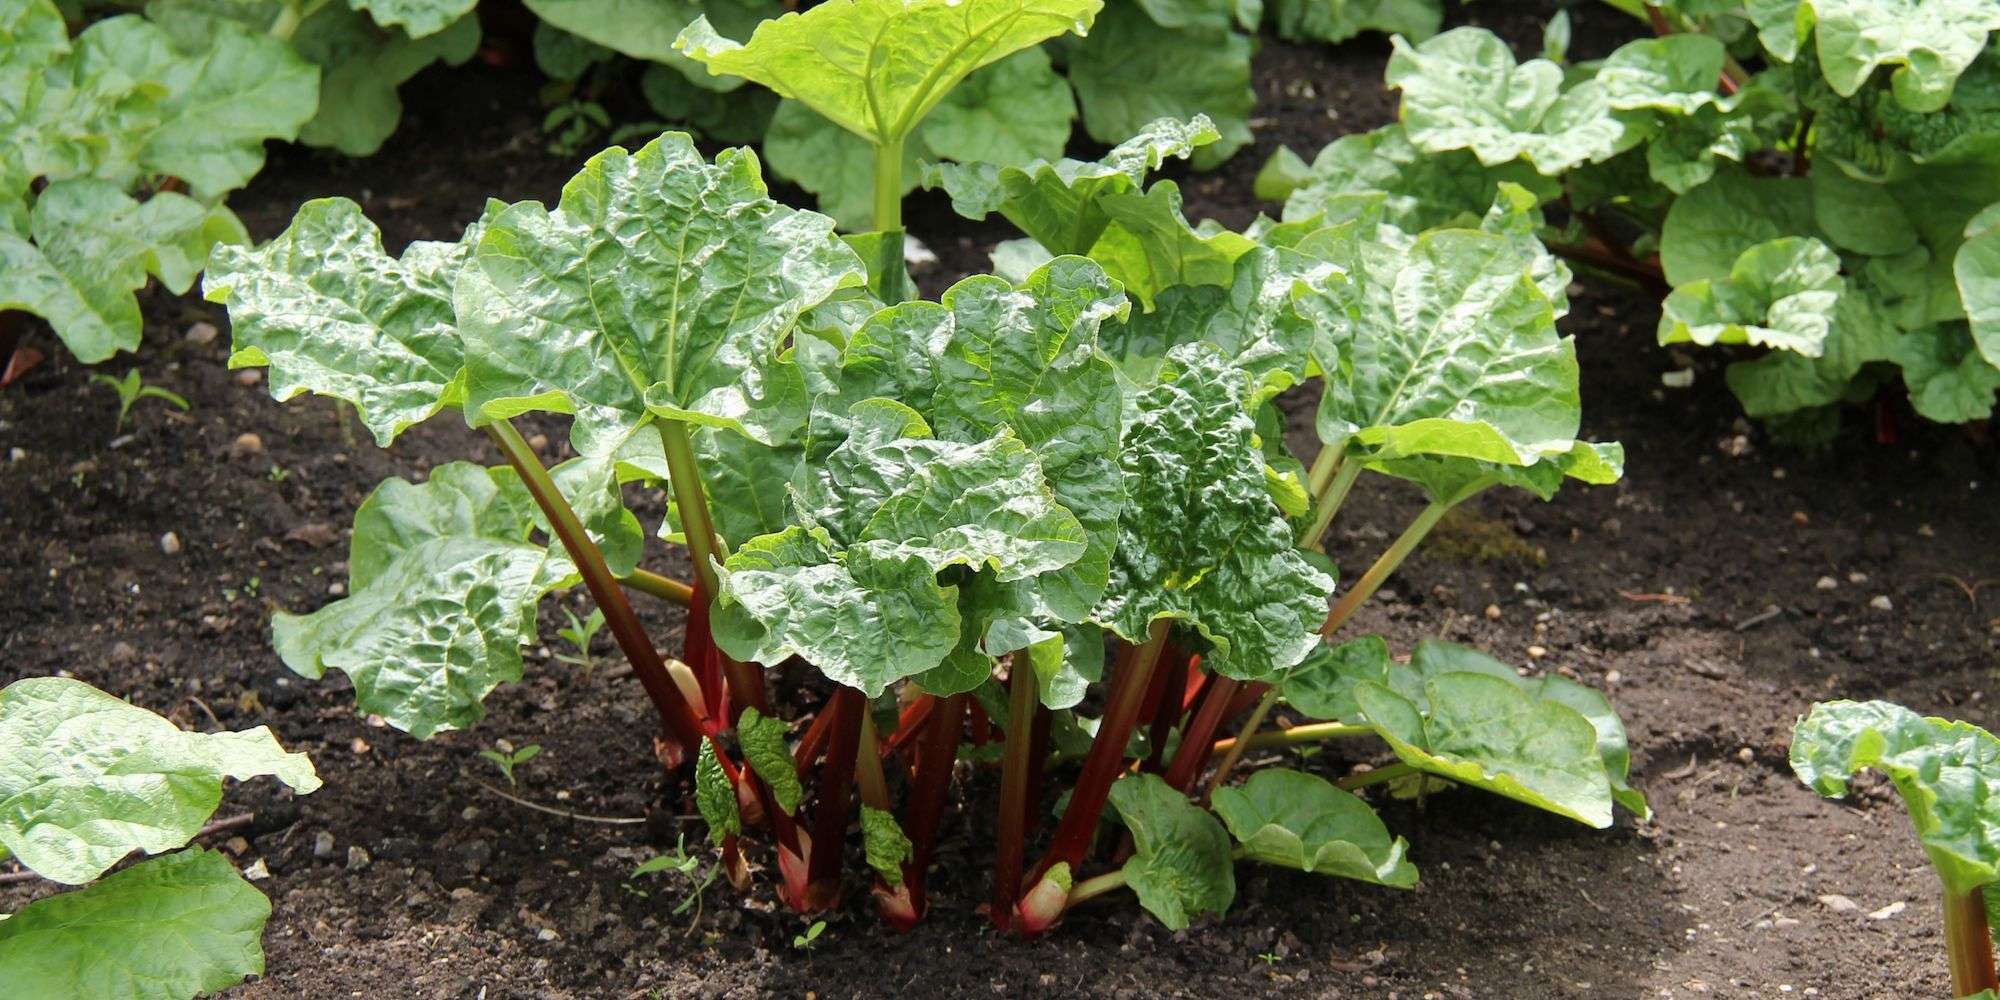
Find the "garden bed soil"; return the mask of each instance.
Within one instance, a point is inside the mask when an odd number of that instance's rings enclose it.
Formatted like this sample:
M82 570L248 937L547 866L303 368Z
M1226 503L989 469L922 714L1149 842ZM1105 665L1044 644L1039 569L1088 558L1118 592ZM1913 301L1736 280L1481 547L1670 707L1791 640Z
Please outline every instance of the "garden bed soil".
M346 683L290 677L267 644L270 612L318 607L345 576L346 524L374 483L462 457L497 462L484 439L439 419L380 452L322 400L274 404L261 383L228 370L225 316L193 297L148 296L146 345L129 363L194 403L186 415L143 401L126 433L113 433L113 395L60 353L0 397L0 683L62 670L197 728L271 726L329 779L320 793L299 799L260 781L232 789L223 812L254 811L253 828L221 843L273 899L266 977L231 993L246 998L501 1000L724 996L1271 996L1428 998L1923 997L1947 992L1934 882L1893 793L1870 781L1850 803L1824 802L1793 779L1785 758L1790 724L1817 698L1882 698L1992 726L2000 617L2000 463L1989 440L1912 420L1897 400L1851 414L1849 431L1822 453L1786 451L1743 422L1722 381L1723 351L1680 355L1654 346L1655 305L1603 284L1583 283L1565 328L1579 339L1589 434L1629 445L1628 476L1615 487L1568 490L1552 504L1494 494L1451 522L1356 622L1402 650L1430 635L1472 644L1520 666L1560 671L1608 691L1631 727L1635 777L1658 816L1599 832L1468 790L1382 805L1424 877L1409 893L1243 865L1229 916L1172 934L1123 895L1085 906L1043 940L1000 938L974 909L985 898L994 780L974 774L947 816L930 920L906 936L887 931L857 892L809 951L792 947L802 919L772 905L768 879L744 899L719 882L678 915L688 884L674 875L630 880L632 866L696 831L682 785L651 763L652 712L615 653L589 676L531 648L528 681L496 692L484 723L422 744L356 716ZM286 148L236 205L260 239L280 230L298 200L334 193L359 199L396 247L414 238L454 238L488 196L553 200L575 162L544 153L526 72L481 67L419 78L403 129L379 157L357 162ZM1390 120L1395 101L1378 86L1387 43L1369 38L1333 49L1268 44L1258 59L1259 142L1219 173L1185 178L1190 216L1248 223L1250 176L1279 141L1308 157L1330 137ZM1380 483L1356 492L1330 546L1350 566L1370 560L1421 505L1411 491ZM1001 227L964 224L926 195L910 214L943 263L922 277L930 291L978 264ZM521 773L521 798L630 824L591 823L521 808L486 789L502 779L475 751L501 739L545 748ZM1608 49L1630 27L1606 7L1575 10L1580 48ZM1497 17L1506 36L1532 51L1543 12L1481 5L1453 17ZM1370 758L1368 747L1332 747L1303 765L1331 776ZM651 603L641 609L663 643L677 645L680 611ZM1310 398L1294 405L1293 449L1310 454ZM0 888L0 912L50 891L33 883ZM1663 389L1661 372L1692 367L1693 388ZM546 421L544 456L560 457L561 424ZM549 642L561 617L550 600L541 615ZM674 555L654 567L684 577Z

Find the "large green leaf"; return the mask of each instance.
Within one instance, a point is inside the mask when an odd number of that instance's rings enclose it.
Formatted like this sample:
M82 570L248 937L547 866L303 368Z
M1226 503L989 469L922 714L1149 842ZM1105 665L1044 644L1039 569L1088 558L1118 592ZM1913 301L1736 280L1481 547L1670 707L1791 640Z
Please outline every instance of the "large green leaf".
M1418 870L1405 859L1408 844L1400 837L1392 838L1382 821L1364 801L1317 776L1291 770L1274 768L1257 771L1242 785L1215 789L1213 807L1252 861L1402 888L1416 885Z
M1385 683L1393 666L1385 639L1369 634L1331 646L1323 644L1315 648L1303 662L1285 673L1278 687L1286 704L1312 718L1355 724L1363 721L1353 695L1354 685L1362 679Z
M144 58L167 60L164 66L151 65L167 93L159 105L160 123L148 136L138 159L143 170L182 178L197 197L214 198L247 183L263 167L267 139L292 139L319 108L319 75L284 42L250 31L232 21L219 21L206 48L185 52L149 51Z
M383 28L401 28L409 37L420 38L440 32L457 21L474 7L476 0L349 0L350 6L367 12Z
M1727 382L1750 416L1768 418L1837 402L1847 393L1850 383L1867 363L1889 360L1903 333L1885 312L1875 289L1859 282L1851 282L1836 304L1820 357L1810 357L1786 351L1773 352L1755 360L1733 363L1726 372Z
M1398 37L1384 80L1403 91L1401 119L1412 144L1430 153L1469 148L1487 166L1525 159L1544 174L1555 175L1589 162L1601 162L1643 139L1644 119L1613 109L1602 86L1590 79L1565 89L1562 68L1544 58L1518 64L1505 42L1487 30L1463 26L1413 46Z
M1183 200L1177 183L1160 180L1143 194L1135 192L1105 194L1098 202L1112 221L1088 254L1124 285L1125 290L1150 308L1157 295L1170 288L1183 285L1229 285L1233 282L1235 260L1257 245L1247 237L1214 224L1190 225L1182 212Z
M1205 114L1221 137L1193 153L1196 168L1214 167L1252 141L1248 120L1256 104L1250 84L1253 41L1243 34L1219 29L1169 29L1160 26L1135 5L1118 4L1106 9L1089 35L1067 49L1068 75L1080 101L1086 131L1097 141L1108 144L1121 143L1161 118L1189 119Z
M211 208L183 195L162 192L141 203L107 181L82 178L51 183L38 197L29 218L29 233L17 235L0 227L0 309L20 309L43 317L79 360L90 364L138 346L143 322L134 293L155 276L172 291L185 292L214 244L248 240L239 221L224 207Z
M1111 788L1109 799L1132 836L1134 849L1121 871L1144 907L1171 930L1186 930L1192 917L1206 913L1222 915L1235 897L1235 884L1229 836L1212 814L1191 803L1185 795L1154 774L1135 774L1121 778Z
M535 524L531 497L510 470L488 470L466 462L438 466L422 486L394 478L382 484L357 511L350 555L349 596L306 615L274 614L274 643L288 668L316 679L329 668L344 671L354 684L358 707L421 739L476 723L484 714L482 698L501 683L522 677L521 645L534 638L535 605L544 594L575 579L571 565L528 537Z
M398 30L381 27L359 11L332 3L302 23L291 43L302 56L321 68L319 111L299 131L299 141L314 146L327 147L349 156L370 156L378 150L400 123L403 107L396 88L436 61L455 66L471 58L481 41L478 16L470 13L418 39Z
M164 32L136 15L111 17L98 21L56 50L50 30L63 31L61 14L31 2L13 23L20 40L0 75L0 124L11 140L0 152L0 175L7 175L7 198L25 194L28 181L38 176L54 180L94 176L126 187L140 178L139 155L146 140L160 123L167 87L157 76L178 57ZM53 26L46 18L55 12Z
M1427 38L1439 29L1443 12L1443 0L1271 0L1269 7L1275 31L1286 40L1338 43L1368 31L1402 35L1417 39Z
M455 289L456 314L467 343L467 411L476 420L497 419L536 409L575 413L571 435L580 452L602 452L602 439L618 436L654 415L729 428L769 443L788 437L803 417L804 387L796 367L780 360L784 339L801 314L841 288L860 286L866 277L858 257L833 235L831 219L786 208L768 198L753 153L729 149L708 164L684 133L668 133L634 153L615 147L595 156L567 186L554 213L533 202L517 204L491 219Z
M1787 237L1751 247L1739 256L1726 279L1702 279L1679 286L1664 300L1658 334L1661 344L1691 342L1706 346L1721 343L1772 347L1811 357L1822 356L1837 302L1845 288L1839 257L1816 238Z
M1016 167L987 162L936 165L925 173L925 185L943 187L951 196L954 209L967 218L979 220L997 211L1053 255L1088 253L1111 221L1099 203L1102 196L1140 191L1147 174L1169 158L1187 158L1198 148L1221 138L1210 120L1198 114L1187 121L1167 117L1153 121L1097 161L1040 160Z
M1140 394L1124 435L1121 459L1129 500L1123 512L1107 597L1093 617L1129 641L1143 641L1151 622L1163 618L1185 622L1212 645L1203 665L1233 679L1260 680L1301 661L1315 644L1333 582L1294 547L1293 530L1266 488L1263 457L1247 407L1248 374L1229 365L1214 346L1196 343L1171 350L1161 382Z
M804 791L793 754L784 739L789 729L782 720L762 715L755 707L746 707L737 723L737 733L746 762L771 790L775 803L786 813L795 813L804 796Z
M1895 66L1891 81L1896 100L1915 112L1937 111L1950 100L1956 80L1986 47L1989 33L2000 29L2000 9L1985 0L1805 0L1798 16L1801 34L1809 24L1816 40L1818 60L1827 83L1842 97L1853 97L1879 66Z
M1533 190L1539 200L1549 200L1561 193L1559 186L1526 164L1510 162L1488 168L1467 150L1425 153L1412 146L1402 125L1395 124L1368 132L1344 136L1324 147L1286 193L1283 219L1291 223L1323 217L1335 222L1350 216L1366 204L1380 201L1383 221L1413 233L1448 224L1461 224L1481 216L1494 204L1501 181L1515 182Z
M1380 458L1420 455L1448 455L1516 465L1532 464L1543 456L1566 454L1573 448L1581 417L1574 343L1556 332L1552 305L1535 281L1535 262L1511 236L1468 230L1435 230L1418 237L1407 249L1365 242L1348 264L1353 323L1326 326L1338 363L1321 362L1328 374L1317 420L1322 441L1347 443Z
M1958 423L1984 419L1992 413L2000 387L2000 369L1980 355L1963 322L1930 326L1907 333L1889 350L1889 358L1899 364L1909 390L1911 405L1924 417L1937 422Z
M740 79L715 80L699 62L680 51L676 43L691 24L698 20L710 21L718 30L733 35L748 34L764 21L783 13L786 6L771 0L528 0L527 7L545 22L636 59L665 64L702 88L723 92L741 86Z
M1368 462L1367 469L1419 484L1432 501L1450 506L1460 503L1490 488L1501 486L1525 489L1544 500L1551 500L1569 478L1596 486L1615 482L1623 476L1624 452L1622 444L1576 441L1567 452L1548 454L1528 466L1497 463L1456 456L1424 455Z
M476 224L459 243L415 241L398 260L383 252L380 232L353 201L337 198L306 202L285 231L261 248L224 247L215 254L203 286L208 299L228 306L232 333L231 367L269 366L271 396L282 401L307 391L350 402L380 444L386 447L401 431L462 400L463 350L451 302L453 281L469 259L481 227Z
M87 888L39 900L0 922L0 970L5 970L10 1000L185 1000L228 988L265 970L261 936L271 910L269 901L238 874L226 856L196 849L140 863Z
M1954 273L1975 342L1982 356L1994 367L2000 368L2000 205L1984 211L1967 224L1966 239L1953 261Z
M1702 109L1725 104L1725 98L1717 91L1727 55L1725 44L1714 36L1696 33L1679 33L1657 38L1635 40L1622 45L1601 63L1595 77L1609 107L1621 111L1653 110L1679 115L1691 115Z
M221 801L223 780L273 775L303 794L316 790L321 783L305 754L285 752L267 728L209 734L183 731L161 717L69 678L44 677L20 680L0 690L0 846L41 876L67 884L88 883L134 850L153 854L181 847L202 827ZM0 942L12 924L0 924Z
M1892 703L1838 701L1816 704L1795 729L1789 758L1797 777L1825 797L1845 797L1850 776L1869 767L1887 774L1903 797L1927 854L1948 887L1960 893L2000 881L2000 739L1971 723L1924 717Z
M804 104L844 128L878 145L901 141L961 81L981 67L1061 34L1087 31L1103 0L852 0L788 14L759 24L747 41L739 44L719 34L706 17L695 18L674 45L717 75L741 76Z

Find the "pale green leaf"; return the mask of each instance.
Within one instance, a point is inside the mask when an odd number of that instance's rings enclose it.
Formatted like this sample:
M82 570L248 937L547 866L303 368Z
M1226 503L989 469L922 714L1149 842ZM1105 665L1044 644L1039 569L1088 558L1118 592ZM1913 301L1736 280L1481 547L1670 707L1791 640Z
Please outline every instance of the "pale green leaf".
M1098 202L1111 221L1088 254L1124 286L1125 290L1150 308L1156 296L1168 288L1181 285L1230 285L1234 278L1234 261L1256 245L1249 238L1214 225L1190 226L1182 211L1183 200L1177 183L1160 180L1144 193L1130 192L1103 195Z
M1622 111L1655 110L1680 115L1692 115L1701 109L1726 104L1718 89L1727 51L1723 42L1713 36L1696 33L1679 33L1658 38L1636 40L1622 45L1601 63L1595 78L1611 108Z
M183 179L198 198L215 198L247 183L264 165L266 139L294 139L320 106L319 78L313 67L282 41L249 31L233 22L221 21L203 51L183 53L169 63L159 77L167 92L159 107L160 121L140 150L139 163L145 170Z
M480 43L481 31L477 15L469 14L422 38L413 38L399 30L381 28L362 13L340 4L331 4L303 22L291 42L300 55L321 68L318 112L300 129L299 140L308 145L331 148L348 156L368 156L378 151L400 123L403 107L396 88L437 61L456 67L471 58Z
M1903 378L1909 388L1911 406L1923 417L1938 422L1961 423L1990 417L2000 390L2000 369L1980 355L1962 322L1928 327L1905 334L1890 350L1888 357L1902 367Z
M1255 95L1250 86L1252 41L1247 35L1224 30L1174 30L1161 27L1135 6L1115 5L1106 10L1086 39L1067 47L1068 74L1080 102L1086 131L1097 141L1108 144L1122 143L1161 118L1188 119L1206 115L1221 137L1195 151L1192 158L1197 169L1215 166L1252 141L1248 121L1255 106Z
M1422 39L1436 33L1442 21L1443 0L1269 0L1275 29L1280 37L1293 41L1343 42L1361 33L1371 31Z
M865 805L861 806L861 821L865 859L884 883L893 888L899 888L904 884L903 866L914 857L914 846L902 830L892 813Z
M696 60L679 50L678 39L697 20L712 23L717 30L733 36L747 35L761 23L784 12L787 7L773 0L527 0L527 7L541 20L633 58L668 66L701 88L725 92L741 86L741 79L716 79Z
M385 28L401 28L410 38L420 38L437 33L452 25L473 9L477 0L348 0L350 6L367 12L376 23Z
M1816 238L1787 237L1750 247L1738 257L1728 278L1695 280L1674 289L1663 304L1658 338L1662 344L1690 342L1705 346L1721 343L1771 347L1817 358L1823 354L1837 301L1845 289L1839 257Z
M1980 353L1990 365L2000 369L2000 211L1990 207L1968 224L1965 241L1954 258L1953 267L1959 291L1967 313L1972 335Z
M9 1000L185 1000L228 988L265 970L261 936L271 910L269 901L238 874L229 860L217 851L192 850L138 864L84 889L45 898L0 921L0 969L6 970Z
M1795 178L1755 178L1736 169L1718 171L1714 179L1675 201L1665 221L1660 243L1661 261L1667 280L1677 286L1704 279L1726 279L1739 256L1750 247L1784 237L1819 235L1814 219L1811 181Z
M1364 801L1317 776L1288 769L1259 770L1241 785L1215 789L1213 807L1252 861L1401 888L1414 887L1419 873L1406 859L1407 843L1400 837L1392 838L1382 821Z
M2000 8L1985 0L1808 0L1800 5L1799 25L1812 25L1819 61L1827 83L1842 97L1853 97L1878 67L1895 66L1890 82L1897 100L1912 111L1935 112L1950 100L1956 80L1987 46L1989 33L2000 29Z
M1493 205L1503 180L1521 184L1534 192L1538 200L1554 199L1561 187L1526 164L1510 162L1488 168L1473 153L1462 150L1426 154L1412 146L1401 124L1339 138L1322 149L1310 166L1302 183L1286 197L1282 218L1290 223L1324 216L1331 223L1352 215L1357 200L1380 199L1383 221L1413 233L1440 226L1462 224L1485 213Z
M316 790L321 783L305 754L284 752L268 728L210 734L183 731L165 719L72 679L45 677L20 680L0 690L0 846L42 877L72 885L91 881L134 850L154 854L184 846L207 821L221 800L224 777L240 780L271 774L303 794Z
M1236 892L1229 835L1211 813L1192 804L1185 795L1154 774L1133 774L1123 777L1112 786L1109 799L1132 836L1134 851L1121 870L1143 906L1171 930L1185 930L1194 916L1225 913Z
M1011 168L1060 158L1069 138L1078 109L1068 83L1055 72L1046 49L1029 47L971 74L931 111L920 127L924 145L934 157Z

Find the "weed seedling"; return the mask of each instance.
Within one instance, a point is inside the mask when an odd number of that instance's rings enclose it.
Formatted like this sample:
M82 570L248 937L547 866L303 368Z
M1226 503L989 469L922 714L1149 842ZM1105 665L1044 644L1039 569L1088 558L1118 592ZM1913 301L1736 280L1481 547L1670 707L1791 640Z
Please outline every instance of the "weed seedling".
M595 660L591 648L593 639L606 622L602 609L594 609L587 617L580 619L568 609L564 607L563 612L570 624L558 630L558 635L578 651L576 655L558 654L555 658L559 661L579 667L587 676L594 672Z
M817 940L821 937L827 925L825 920L816 920L804 932L795 936L792 942L792 947L797 950L806 951L811 951L816 945Z
M510 787L518 787L515 772L516 767L538 756L543 749L537 744L528 744L514 750L506 741L501 741L492 749L480 750L479 756L493 763L502 772Z
M143 383L138 369L134 368L127 371L123 378L115 378L100 373L92 375L92 381L109 386L118 394L119 406L114 426L114 433L122 433L128 415L135 404L141 399L152 398L158 399L185 412L190 409L190 402L178 394L160 387Z

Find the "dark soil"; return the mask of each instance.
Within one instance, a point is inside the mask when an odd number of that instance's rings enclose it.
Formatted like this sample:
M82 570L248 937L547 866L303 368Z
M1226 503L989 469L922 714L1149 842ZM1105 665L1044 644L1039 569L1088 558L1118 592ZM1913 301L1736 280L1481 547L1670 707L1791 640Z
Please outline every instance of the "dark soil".
M908 936L887 931L858 898L836 912L811 951L792 947L803 921L772 905L768 879L746 900L719 883L677 916L688 883L674 875L628 880L633 865L674 845L686 800L651 761L651 710L615 653L589 677L532 649L529 680L489 698L489 719L422 744L356 716L345 682L292 678L267 646L269 612L318 607L345 576L345 529L352 511L377 481L462 457L495 462L485 441L444 419L410 433L389 453L352 437L324 401L271 402L261 384L227 371L225 317L194 299L150 298L146 346L130 363L195 403L187 416L141 402L128 433L113 434L113 398L67 359L49 362L0 396L0 546L0 680L65 671L197 728L271 726L330 780L320 793L298 800L262 781L232 789L223 811L255 811L258 825L223 848L270 871L269 977L235 992L248 998L597 998L711 996L1283 996L1428 998L1913 997L1946 993L1934 884L1894 795L1871 783L1850 803L1823 802L1792 778L1785 757L1790 724L1816 699L1881 697L1991 726L2000 634L2000 460L1962 429L1922 426L1893 402L1863 413L1828 452L1786 452L1740 419L1715 351L1682 358L1654 346L1655 306L1611 287L1583 285L1566 326L1580 342L1590 434L1629 445L1628 477L1615 487L1568 491L1551 504L1491 495L1445 530L1358 622L1401 648L1437 634L1607 689L1625 715L1656 821L1597 832L1469 791L1382 806L1391 828L1408 837L1424 883L1407 893L1241 866L1238 901L1226 918L1170 934L1125 897L1088 905L1042 941L998 938L979 917L991 837L992 781L975 777L947 820L931 919ZM414 82L406 126L381 156L358 162L287 149L235 204L260 237L276 233L300 199L341 193L361 200L395 247L413 238L454 238L487 196L553 199L575 165L542 152L529 78L517 71L469 69ZM1189 215L1247 223L1249 178L1279 141L1308 156L1332 136L1388 121L1395 105L1378 83L1387 44L1368 38L1333 50L1269 45L1259 59L1260 141L1218 174L1187 178ZM1340 518L1334 549L1349 564L1369 561L1420 506L1408 490L1364 487ZM929 288L975 266L1000 229L962 225L931 197L911 209L916 230L945 258ZM615 826L520 808L480 787L500 779L474 752L502 739L545 748L521 773L520 796L560 809L645 821ZM1480 4L1525 50L1537 43L1540 5ZM1608 7L1576 9L1580 51L1630 30ZM678 610L642 607L665 646L677 646ZM1305 765L1338 774L1370 751L1335 748ZM0 910L19 908L48 888L0 886ZM1662 371L1695 369L1693 389L1662 389ZM550 643L561 616L550 601L541 622ZM1313 446L1300 420L1294 449ZM200 343L202 321L225 332Z

